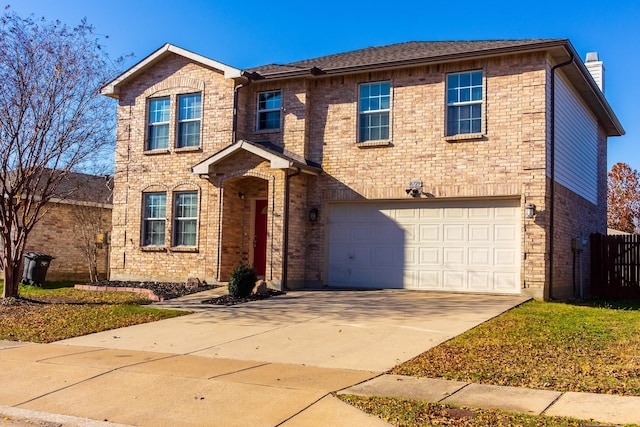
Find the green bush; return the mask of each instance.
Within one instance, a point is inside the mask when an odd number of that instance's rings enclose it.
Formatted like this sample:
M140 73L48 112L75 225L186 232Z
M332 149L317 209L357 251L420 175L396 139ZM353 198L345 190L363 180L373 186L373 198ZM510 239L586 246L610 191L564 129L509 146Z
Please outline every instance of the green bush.
M250 295L255 285L257 278L255 271L253 267L240 263L234 270L231 275L228 287L229 289L229 294L234 297L245 297Z

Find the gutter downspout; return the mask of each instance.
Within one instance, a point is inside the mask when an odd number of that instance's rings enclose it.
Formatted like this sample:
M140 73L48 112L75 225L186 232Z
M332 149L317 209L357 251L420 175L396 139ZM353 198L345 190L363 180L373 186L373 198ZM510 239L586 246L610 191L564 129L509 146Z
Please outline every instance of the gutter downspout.
M290 175L287 169L285 180L285 199L283 219L284 224L283 239L283 273L281 291L287 290L288 257L289 235L289 213L290 191L290 178L301 174L301 169L298 167L296 172Z
M573 63L574 59L573 51L569 50L570 59L562 63L554 65L551 69L551 80L550 85L551 93L550 112L551 116L550 121L550 178L551 182L550 195L549 218L549 233L550 237L549 248L549 270L548 293L548 299L553 300L553 264L554 242L555 190L555 71L556 69Z
M243 77L247 78L247 83L242 83L234 87L233 104L233 110L232 115L233 113L232 124L232 136L231 145L235 144L237 141L238 114L238 100L239 90L244 87L250 85L251 81L250 76L243 72Z

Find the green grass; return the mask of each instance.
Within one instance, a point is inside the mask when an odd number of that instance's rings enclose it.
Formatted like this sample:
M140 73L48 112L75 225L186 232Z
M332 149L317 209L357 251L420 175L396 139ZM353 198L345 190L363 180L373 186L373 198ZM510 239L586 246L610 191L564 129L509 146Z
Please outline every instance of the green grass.
M471 427L502 426L525 427L579 427L599 424L591 421L587 422L571 418L523 414L491 409L472 409L414 400L408 400L380 397L365 397L349 395L338 395L337 397L363 411L378 417L395 426L410 427L436 426Z
M157 309L144 306L151 302L136 293L118 292L94 292L77 290L72 287L75 282L46 282L42 288L38 287L20 285L19 292L20 298L8 304L0 305L0 340L24 341L46 343L116 328L154 321L189 314L184 311Z
M597 300L590 305L576 305L531 301L481 325L393 369L390 373L422 377L435 377L497 385L518 386L549 390L603 393L623 395L640 395L640 312L637 302L612 302Z

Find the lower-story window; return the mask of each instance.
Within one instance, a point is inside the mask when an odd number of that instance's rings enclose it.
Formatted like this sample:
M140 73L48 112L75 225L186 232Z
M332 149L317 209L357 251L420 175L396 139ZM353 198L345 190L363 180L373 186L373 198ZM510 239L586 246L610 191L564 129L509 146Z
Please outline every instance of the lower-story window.
M165 246L166 205L166 193L145 193L144 198L143 238L142 241L143 246Z
M173 246L196 246L197 230L197 221L198 199L197 192L180 192L175 194L174 226L173 239Z

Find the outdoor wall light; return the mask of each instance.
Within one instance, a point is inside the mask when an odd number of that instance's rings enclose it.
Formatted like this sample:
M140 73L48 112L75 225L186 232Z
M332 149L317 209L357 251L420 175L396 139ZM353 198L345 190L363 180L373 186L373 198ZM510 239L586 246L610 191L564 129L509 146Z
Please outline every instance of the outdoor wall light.
M245 198L245 194L241 192L238 192L238 196L240 199L244 199Z
M524 207L525 218L530 219L534 218L537 212L536 213L536 208L535 204L531 203L529 203Z
M319 212L317 208L312 208L309 212L309 220L313 222L317 221Z

